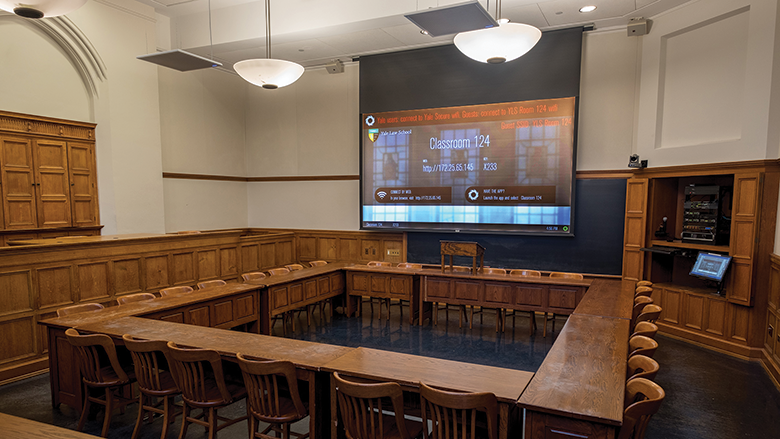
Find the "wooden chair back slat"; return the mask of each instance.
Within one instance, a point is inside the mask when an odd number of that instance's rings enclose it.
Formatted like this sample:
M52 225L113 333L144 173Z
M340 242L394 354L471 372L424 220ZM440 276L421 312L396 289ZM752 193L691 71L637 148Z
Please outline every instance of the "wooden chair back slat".
M207 281L201 282L197 284L198 289L203 289L213 287L226 285L226 282L223 280L211 280Z
M368 266L373 267L392 267L392 263L391 262L379 261L371 261L367 263Z
M309 262L310 266L313 267L327 265L327 261L323 260L317 260Z
M118 305L122 305L130 303L145 301L149 300L153 300L157 297L150 293L136 293L138 294L133 294L120 297L116 299Z
M658 343L654 339L639 335L634 335L629 340L629 358L636 355L643 355L652 358L658 347Z
M66 316L83 312L96 311L94 310L104 309L104 306L98 303L86 303L82 304L79 304L58 309L56 312L58 317Z
M270 276L273 276L285 274L289 273L291 271L287 268L283 267L279 268L271 269L268 272Z
M555 272L551 272L549 276L552 278L560 278L567 279L580 280L584 279L584 275L577 273Z
M174 286L176 287L171 287L163 289L159 291L161 297L180 295L189 293L193 291L193 288L189 286Z
M486 267L484 268L483 269L483 274L502 275L506 275L507 273L506 269L500 268L492 268Z
M434 439L473 439L485 437L483 432L477 430L478 424L478 412L485 413L487 434L487 439L498 439L498 403L495 395L491 393L464 393L439 390L420 382L420 391L423 425L427 427L430 423L433 429L427 437Z
M256 281L264 279L267 277L265 273L261 272L248 272L250 273L246 273L242 274L242 277L245 282L248 281Z
M647 322L654 323L660 316L662 309L659 305L649 304L644 307L644 308L640 314L637 317L635 321L635 325L641 322Z
M636 288L635 293L635 297L644 296L651 297L653 292L654 291L652 287L645 286L641 286Z
M177 387L171 385L170 379L173 375L167 362L165 355L168 349L166 341L160 340L147 340L137 339L126 333L123 337L123 341L126 347L130 352L133 359L135 372L139 387L144 392L153 396L161 396L173 393L178 393Z
M403 398L403 393L399 384L394 382L365 384L347 381L341 378L338 373L334 371L333 376L336 384L338 403L346 434L348 439L391 439L384 436L385 432L390 430L390 426L384 423L393 422L387 415L383 415L383 411L393 410L395 426L401 439L411 439L404 417ZM386 399L390 399L390 407L385 403Z
M398 268L413 269L422 269L422 264L420 263L416 263L402 262L397 265Z
M512 270L511 270L509 274L510 276L525 277L541 277L541 272L536 270L514 269Z
M305 267L304 266L300 264L289 264L284 266L290 271L294 271L301 270Z
M630 357L627 364L627 380L634 378L643 378L653 380L659 371L659 364L653 359L647 356L638 354Z
M658 326L653 323L645 321L643 321L636 324L632 335L640 335L645 336L649 338L654 338L658 330Z

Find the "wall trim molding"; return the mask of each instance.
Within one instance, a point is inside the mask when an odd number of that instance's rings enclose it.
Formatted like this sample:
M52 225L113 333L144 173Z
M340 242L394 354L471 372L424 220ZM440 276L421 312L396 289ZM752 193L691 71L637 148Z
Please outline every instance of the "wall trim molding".
M264 177L250 177L230 176L203 174L180 173L162 172L162 178L175 179L202 180L215 181L250 182L280 182L303 181L355 181L359 180L359 175L325 175L303 176L286 176Z

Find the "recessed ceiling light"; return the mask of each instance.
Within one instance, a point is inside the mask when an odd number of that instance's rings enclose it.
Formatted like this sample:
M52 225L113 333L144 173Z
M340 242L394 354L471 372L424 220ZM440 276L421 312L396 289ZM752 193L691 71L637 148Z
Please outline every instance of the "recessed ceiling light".
M424 29L421 29L420 32L421 34L426 35L430 35L428 31Z
M597 9L597 7L593 5L587 5L589 6L584 6L578 10L582 13L586 13L591 12Z

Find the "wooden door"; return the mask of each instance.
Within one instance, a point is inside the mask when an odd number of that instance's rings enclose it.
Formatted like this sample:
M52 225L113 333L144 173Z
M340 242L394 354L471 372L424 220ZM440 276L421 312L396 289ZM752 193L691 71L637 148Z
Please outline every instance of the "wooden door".
M645 246L647 211L648 178L629 178L627 184L625 226L624 235L623 278L630 280L643 280L644 253L640 249Z
M746 173L744 174L735 174L734 180L730 245L730 253L732 257L732 265L730 269L730 282L726 295L730 302L750 306L752 303L754 290L753 285L755 266L754 256L756 247L756 237L759 211L761 204L762 173Z
M68 142L68 157L72 221L72 225L76 227L98 225L96 170L93 144Z
M23 138L0 136L0 167L5 229L14 229L37 228L37 216L35 194L35 178L31 140Z
M44 228L59 227L71 227L70 183L69 181L67 145L65 141L45 140L39 139L34 141L35 176L37 193L36 199L38 218L38 227Z

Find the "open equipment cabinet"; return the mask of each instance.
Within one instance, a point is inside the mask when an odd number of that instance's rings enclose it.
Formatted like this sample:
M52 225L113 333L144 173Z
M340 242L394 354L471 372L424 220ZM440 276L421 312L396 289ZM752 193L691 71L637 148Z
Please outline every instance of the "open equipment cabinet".
M767 319L767 287L770 270L770 256L774 248L780 169L776 160L766 160L637 170L627 184L623 269L623 279L652 281L654 290L652 299L664 309L658 322L663 332L747 357L759 357ZM731 262L723 280L722 294L717 294L719 287L712 281L689 275L699 251L730 256ZM705 229L695 226L701 217L701 224L711 225L720 232L711 239L687 232L685 240L682 232ZM693 197L691 188L700 188L705 197ZM666 216L666 236L659 229ZM716 208L706 203L718 203Z

